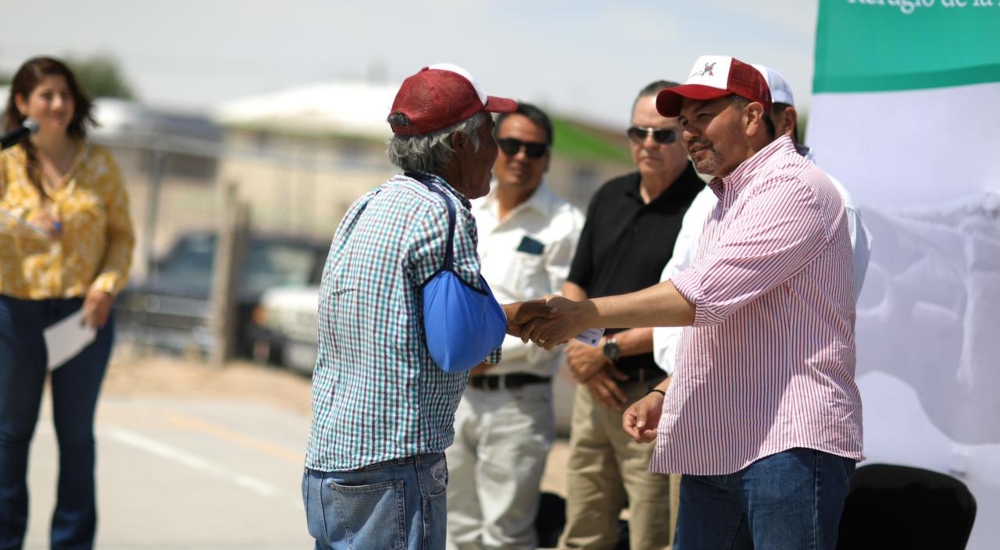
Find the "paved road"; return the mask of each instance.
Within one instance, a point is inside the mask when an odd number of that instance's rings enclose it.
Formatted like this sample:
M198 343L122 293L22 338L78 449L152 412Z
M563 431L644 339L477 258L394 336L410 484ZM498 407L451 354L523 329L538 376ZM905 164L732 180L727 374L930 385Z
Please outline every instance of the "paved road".
M299 492L304 444L308 433L308 417L257 402L214 399L188 400L140 397L103 399L98 412L98 481L100 517L98 547L105 550L173 550L178 549L227 550L231 549L276 550L312 548L307 532ZM48 525L54 499L57 449L47 402L33 443L30 469L31 515L26 549L48 549Z
M97 414L99 517L98 549L107 550L276 550L312 548L312 540L307 534L300 493L303 456L308 430L309 379L244 364L217 370L181 362L147 361L113 364ZM32 447L30 470L31 514L26 549L48 549L48 530L55 492L57 449L47 398ZM559 440L550 458L543 489L563 493L566 443Z

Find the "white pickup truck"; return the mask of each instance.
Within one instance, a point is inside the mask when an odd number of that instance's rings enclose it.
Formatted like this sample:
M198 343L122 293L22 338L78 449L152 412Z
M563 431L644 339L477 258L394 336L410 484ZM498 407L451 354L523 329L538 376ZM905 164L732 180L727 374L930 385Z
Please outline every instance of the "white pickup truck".
M257 329L254 334L252 351L254 359L263 362L273 363L306 374L312 374L317 355L317 326L319 294L319 286L305 287L276 287L266 290L261 296L260 302L253 314L253 321Z

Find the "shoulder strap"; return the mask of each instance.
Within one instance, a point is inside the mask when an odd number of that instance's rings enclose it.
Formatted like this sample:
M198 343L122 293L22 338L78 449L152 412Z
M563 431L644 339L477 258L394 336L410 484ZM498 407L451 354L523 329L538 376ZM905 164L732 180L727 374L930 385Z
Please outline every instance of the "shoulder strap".
M444 270L453 270L453 248L454 234L456 222L456 213L454 203L448 196L446 192L423 174L414 172L406 172L404 175L420 182L431 191L439 195L444 201L448 211L448 225L449 225L444 266Z

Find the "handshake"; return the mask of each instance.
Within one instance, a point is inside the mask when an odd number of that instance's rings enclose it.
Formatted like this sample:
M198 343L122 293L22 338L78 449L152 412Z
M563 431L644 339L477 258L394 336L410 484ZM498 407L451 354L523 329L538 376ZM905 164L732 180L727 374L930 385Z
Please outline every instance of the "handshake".
M537 300L518 302L502 305L508 321L508 334L518 337L524 342L531 341L549 350L568 341L593 325L591 319L595 319L597 311L592 302L588 300L577 302L555 295L549 295Z

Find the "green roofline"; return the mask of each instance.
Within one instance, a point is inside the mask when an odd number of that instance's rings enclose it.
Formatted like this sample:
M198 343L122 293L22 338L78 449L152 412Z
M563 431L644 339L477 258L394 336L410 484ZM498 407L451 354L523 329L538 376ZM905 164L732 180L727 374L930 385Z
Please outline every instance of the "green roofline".
M347 132L323 131L292 128L273 123L259 122L252 122L248 123L232 123L220 124L222 128L233 130L267 133L288 137L302 137L320 139L332 139L350 141L358 141L373 144L379 143L386 144L391 136L387 133L386 137L378 137L370 135L356 134Z
M610 161L631 164L632 160L623 133L620 139L609 131L596 130L574 121L560 117L552 117L555 139L553 150L554 155L570 157L581 160Z
M587 160L631 164L632 160L623 132L621 137L610 130L602 129L561 117L552 117L555 139L553 155L579 160ZM230 123L221 126L233 130L270 133L274 135L363 142L370 144L385 144L389 137L381 138L368 135L360 135L348 133L287 128L277 124L263 123Z

